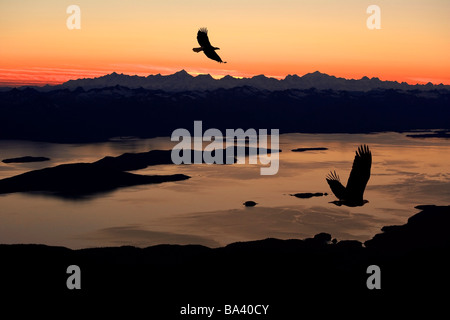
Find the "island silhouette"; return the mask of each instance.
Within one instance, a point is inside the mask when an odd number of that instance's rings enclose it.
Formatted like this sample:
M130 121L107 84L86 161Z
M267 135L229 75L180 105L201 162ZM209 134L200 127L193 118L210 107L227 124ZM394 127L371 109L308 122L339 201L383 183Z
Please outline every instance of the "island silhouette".
M117 157L108 156L91 163L76 163L62 164L57 166L34 170L0 180L0 194L23 192L39 192L47 195L66 198L83 199L84 197L106 193L120 188L140 185L179 181L191 178L185 174L162 175L142 175L128 172L147 168L149 166L174 164L171 157L173 150L151 150L147 152L135 153L125 153ZM232 149L234 155L237 155L237 146L233 146L222 149L222 164L233 163L237 161L236 156L229 158L228 153ZM5 159L4 163L10 163L28 161L43 161L46 157L32 158L26 158ZM189 152L192 159L198 158L203 159L202 150L189 149L182 152ZM245 156L255 152L255 148L247 145L242 147ZM259 147L258 151L268 154L283 151L260 148Z
M4 159L1 161L4 163L21 163L38 162L49 161L50 159L51 158L43 157L28 156L25 156L21 157Z
M189 179L190 177L182 174L164 175L143 175L130 173L126 171L143 169L149 166L161 164L171 164L171 150L153 150L148 152L131 154L127 153L117 157L111 157L109 156L92 163L80 163L64 164L53 167L35 170L11 177L0 180L0 194L4 193L27 192L46 192L57 197L72 198L82 198L87 196L110 191L120 188L139 185L178 181Z

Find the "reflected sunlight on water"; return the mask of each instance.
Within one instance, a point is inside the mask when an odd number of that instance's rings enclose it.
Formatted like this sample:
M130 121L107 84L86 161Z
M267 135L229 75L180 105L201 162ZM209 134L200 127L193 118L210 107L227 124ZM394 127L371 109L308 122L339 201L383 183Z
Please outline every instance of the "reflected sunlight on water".
M231 242L260 239L270 237L285 238L302 238L326 231L336 238L365 240L372 237L384 225L401 224L418 210L413 207L420 204L448 205L450 201L450 141L443 139L413 139L397 133L380 133L367 135L345 134L285 134L280 136L280 166L278 174L271 176L260 176L260 165L159 165L136 171L141 174L165 174L182 173L191 176L189 180L121 189L104 195L80 201L64 200L43 195L18 194L0 195L0 243L42 243L76 248L97 246L128 245L146 246L161 243L194 243L212 246L224 245ZM152 149L170 149L174 143L168 138L114 141L103 143L71 145L20 141L0 141L0 159L29 155L50 157L52 161L26 164L0 164L0 179L35 169L69 162L91 162L108 155L116 156L126 152L143 152ZM324 178L329 170L336 170L345 184L349 174L357 145L367 143L373 152L372 175L364 196L370 202L364 206L353 208L335 206L329 202L335 200ZM329 196L301 199L289 195L301 192L327 192ZM298 147L327 147L324 151L290 152ZM256 201L258 206L246 209L241 203L248 200Z

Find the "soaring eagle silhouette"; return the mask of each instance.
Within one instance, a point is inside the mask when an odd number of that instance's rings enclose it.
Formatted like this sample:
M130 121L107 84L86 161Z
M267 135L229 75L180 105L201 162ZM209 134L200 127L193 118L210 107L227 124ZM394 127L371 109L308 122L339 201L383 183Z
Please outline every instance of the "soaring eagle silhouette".
M204 53L207 57L220 63L225 63L219 56L215 51L215 50L219 50L221 49L217 47L213 47L210 42L208 36L208 32L207 28L201 28L198 30L197 37L198 44L202 47L198 48L193 48L193 51L198 53L199 52L203 51Z
M345 205L351 207L362 206L369 201L363 200L363 196L365 188L370 177L372 160L372 154L367 145L361 145L357 149L352 168L346 187L341 184L340 179L336 172L337 171L331 172L327 175L326 179L332 191L339 200L331 202L338 206Z

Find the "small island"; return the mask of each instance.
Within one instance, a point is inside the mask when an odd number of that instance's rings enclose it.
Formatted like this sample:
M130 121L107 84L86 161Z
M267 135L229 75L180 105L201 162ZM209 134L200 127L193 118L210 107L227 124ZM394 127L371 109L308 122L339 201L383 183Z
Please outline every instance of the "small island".
M314 151L321 151L328 150L328 148L324 147L312 147L310 148L300 148L290 150L293 152L297 152Z
M296 196L294 197L305 199L315 197L327 196L329 194L327 193L322 193L316 192L318 193L303 193L289 194L292 196Z
M440 131L429 132L431 133L426 133L418 134L420 133L414 134L410 134L406 135L407 137L414 138L439 138L450 139L450 131L446 130L438 130Z
M51 158L43 157L25 156L24 157L10 158L2 160L3 163L21 163L40 162L49 161L50 159Z

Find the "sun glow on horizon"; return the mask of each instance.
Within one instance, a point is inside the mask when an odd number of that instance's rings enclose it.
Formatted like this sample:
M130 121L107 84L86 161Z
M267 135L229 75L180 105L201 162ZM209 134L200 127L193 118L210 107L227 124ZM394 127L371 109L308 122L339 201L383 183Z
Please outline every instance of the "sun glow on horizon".
M172 75L183 70L193 77L210 75L214 80L220 80L226 76L230 76L236 79L243 79L250 78L263 74L247 74L243 75L231 74L213 74L202 72L181 69L172 71L148 73L140 72L135 73L124 70L119 70L113 69L102 71L77 69L53 69L49 70L40 68L31 68L29 69L22 69L16 70L0 69L0 87L44 86L49 85L59 85L71 80L88 79L99 78L114 73L132 76L138 76L143 77L159 75L166 76ZM385 79L378 77L372 77L368 79L377 78L382 81L388 81L405 82L411 85L421 84L420 85L431 83L435 85L443 84L446 85L450 84L450 80L446 79L420 78L407 78L402 81L391 79ZM310 73L319 72L324 73L316 70L302 74L289 74L277 76L269 75L263 75L266 77L278 80L282 80L291 75L296 75L300 77ZM343 78L349 80L359 80L365 77L348 77L328 74L337 78Z
M368 1L349 0L336 2L331 0L315 1L264 0L256 1L219 1L193 0L188 3L182 0L146 2L135 0L117 2L78 0L77 4L81 9L81 30L69 30L66 25L68 3L44 0L38 2L5 0L0 3L0 86L60 84L68 80L97 77L115 72L132 75L171 74L184 69L192 75L209 74L217 80L227 75L238 78L247 78L262 74L278 79L283 79L290 74L302 75L316 71L348 79L358 79L365 77L415 84L433 83L450 85L450 61L447 56L450 51L450 23L446 13L450 12L450 2L442 0L422 1L418 0L400 1L377 0L376 4L381 8L381 30L369 30L366 25ZM192 51L198 44L195 37L198 27L208 27L211 44L220 47L219 54L228 64L220 64Z

